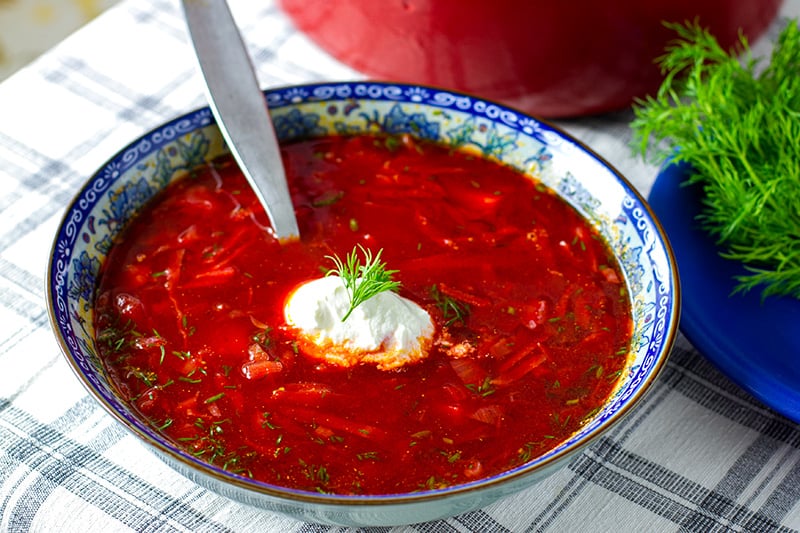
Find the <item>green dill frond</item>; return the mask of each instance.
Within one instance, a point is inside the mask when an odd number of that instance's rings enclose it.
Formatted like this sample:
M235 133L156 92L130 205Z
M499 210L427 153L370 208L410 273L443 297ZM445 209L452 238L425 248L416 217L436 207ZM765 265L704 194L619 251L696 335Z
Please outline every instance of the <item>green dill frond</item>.
M350 305L348 310L342 318L343 323L357 306L378 294L387 291L398 291L402 283L392 280L392 276L398 272L394 270L386 270L386 265L381 260L382 249L377 252L373 258L372 252L359 244L351 252L347 254L343 262L338 256L325 256L334 263L335 267L329 270L326 275L336 275L341 278L350 299ZM358 252L359 248L364 258L364 264L360 261Z
M800 298L800 30L796 21L790 21L782 30L770 58L754 59L746 39L742 37L736 48L724 51L712 35L695 23L667 25L678 35L658 61L666 77L656 95L639 100L634 105L633 135L635 152L656 163L671 162L689 164L693 171L688 181L702 188L703 196L699 222L721 248L723 257L743 263L748 273L737 278L737 291L761 290L763 296L782 295Z

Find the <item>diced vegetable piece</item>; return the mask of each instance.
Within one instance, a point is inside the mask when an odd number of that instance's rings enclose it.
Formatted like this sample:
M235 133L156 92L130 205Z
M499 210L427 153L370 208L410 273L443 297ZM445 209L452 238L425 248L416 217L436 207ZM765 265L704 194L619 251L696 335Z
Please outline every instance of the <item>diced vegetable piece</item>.
M252 380L258 379L274 373L281 372L283 369L283 364L279 361L261 360L259 361L250 361L243 364L241 368L241 372L247 379Z
M548 358L546 353L541 344L538 343L527 350L521 353L519 357L508 359L501 367L501 374L491 380L492 384L498 386L506 386L519 380L544 363Z
M496 404L491 404L489 405L480 407L474 411L470 417L477 421L491 425L496 425L501 422L504 414L502 407Z

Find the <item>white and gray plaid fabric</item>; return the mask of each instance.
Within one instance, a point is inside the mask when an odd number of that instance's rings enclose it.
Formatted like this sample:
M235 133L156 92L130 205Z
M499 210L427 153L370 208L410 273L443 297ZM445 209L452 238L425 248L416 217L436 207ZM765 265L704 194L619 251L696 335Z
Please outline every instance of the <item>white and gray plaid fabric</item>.
M64 360L49 328L44 295L45 264L60 215L87 176L122 147L152 127L206 103L179 6L174 0L126 0L0 85L0 435L0 530L61 532L168 531L278 531L317 532L345 530L305 523L240 505L207 491L170 470L114 422L86 393ZM791 531L800 528L800 427L764 407L718 372L681 337L662 375L644 402L616 427L567 466L537 486L481 510L442 521L418 523L409 515L409 526L374 531ZM230 2L256 62L263 86L362 77L315 48L293 28L272 0ZM632 157L628 146L630 114L619 114L560 122L561 126L599 152L646 194L658 170ZM800 0L787 0L782 15L800 14ZM774 38L782 22L774 23L770 36Z

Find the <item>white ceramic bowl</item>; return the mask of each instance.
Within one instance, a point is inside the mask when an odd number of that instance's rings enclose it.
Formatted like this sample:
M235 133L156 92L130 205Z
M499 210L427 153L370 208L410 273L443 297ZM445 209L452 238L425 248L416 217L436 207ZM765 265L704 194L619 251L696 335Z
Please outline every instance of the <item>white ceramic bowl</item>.
M503 106L471 96L426 87L372 82L299 85L265 92L280 140L285 141L327 134L381 130L386 133L408 133L452 144L455 138L537 177L585 216L608 241L623 270L629 289L634 318L633 360L616 393L584 428L563 444L531 462L489 478L444 489L389 496L349 496L312 493L265 484L232 474L199 460L175 446L143 421L116 392L95 350L92 304L97 273L114 237L139 208L172 179L176 170L215 158L227 150L208 108L200 109L165 124L124 148L87 181L66 211L54 241L47 279L47 295L52 326L67 360L90 394L115 418L167 463L195 482L232 499L309 521L347 525L388 525L429 520L474 510L538 482L609 428L638 403L662 369L677 332L680 298L675 260L661 228L643 199L622 176L594 153L552 126Z

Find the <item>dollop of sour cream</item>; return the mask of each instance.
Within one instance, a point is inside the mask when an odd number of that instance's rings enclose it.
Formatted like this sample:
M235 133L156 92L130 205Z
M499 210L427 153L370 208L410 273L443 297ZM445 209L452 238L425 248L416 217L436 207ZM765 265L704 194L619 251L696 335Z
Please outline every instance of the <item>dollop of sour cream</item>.
M284 315L288 324L297 329L305 350L315 357L340 366L349 367L362 363L372 363L382 370L391 370L426 358L433 343L434 326L430 315L418 304L391 291L382 292L363 302L354 309L344 322L342 318L349 308L349 296L339 276L328 276L307 282L297 287L288 297L284 307Z

